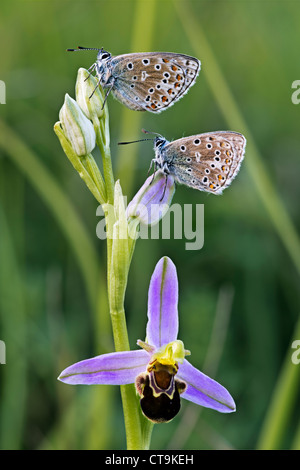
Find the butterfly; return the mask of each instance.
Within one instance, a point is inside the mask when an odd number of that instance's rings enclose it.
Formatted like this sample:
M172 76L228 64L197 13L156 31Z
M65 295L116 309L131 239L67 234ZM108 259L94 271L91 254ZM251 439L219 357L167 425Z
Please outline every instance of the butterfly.
M193 57L181 54L164 52L134 53L113 56L102 48L89 48L79 47L76 49L67 49L68 51L91 50L98 50L96 62L88 69L91 74L94 70L98 78L98 82L97 86L101 85L106 91L105 102L110 92L118 100L130 109L140 111L148 111L154 113L159 113L172 105L182 97L195 82L200 70L201 64L199 60Z
M151 161L155 164L155 169L164 173L167 179L168 175L172 175L176 182L199 190L217 194L222 194L223 190L229 186L238 173L244 157L246 142L245 137L240 133L229 131L218 131L194 135L169 142L159 134L154 140L154 144L155 158Z
M198 190L216 194L222 194L223 190L229 186L238 173L244 157L246 142L245 137L240 133L229 131L220 131L216 132L210 132L186 137L170 142L159 134L153 139L144 139L136 141L153 140L154 144L155 157L151 162L150 170L154 163L155 170L163 173L166 177L166 181L162 198L163 199L167 183L168 175L172 176L176 182ZM133 142L121 142L118 144L127 144ZM143 130L147 135L153 133Z

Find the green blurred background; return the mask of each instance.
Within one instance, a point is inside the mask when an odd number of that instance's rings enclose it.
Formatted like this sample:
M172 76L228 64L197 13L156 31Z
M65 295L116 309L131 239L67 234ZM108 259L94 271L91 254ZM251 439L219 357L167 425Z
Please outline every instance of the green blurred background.
M103 47L114 55L142 51L171 51L194 55L202 61L202 70L195 85L185 97L167 111L158 116L130 111L109 96L112 159L115 173L130 200L144 181L153 153L151 142L118 148L118 141L142 138L141 127L158 132L170 140L201 132L230 129L244 133L248 141L245 160L237 178L220 198L183 187L177 189L173 203L205 204L205 243L201 251L186 251L184 240L138 240L131 267L126 298L126 309L131 348L145 333L148 284L155 265L161 256L168 255L177 266L180 291L180 337L192 352L191 363L225 385L236 401L237 413L225 415L183 401L181 413L170 423L155 426L151 447L155 449L300 449L299 365L291 364L292 342L299 338L299 305L300 242L297 233L300 227L299 140L300 107L291 103L292 82L300 78L299 53L300 33L299 24L300 4L296 1L173 1L169 0L77 1L0 1L0 79L6 83L6 104L0 104L0 336L6 345L6 364L0 365L0 449L125 449L125 436L119 388L104 386L68 386L55 380L62 369L75 362L113 349L105 286L106 264L105 242L96 238L96 202L67 160L53 131L66 92L73 96L78 67L88 68L95 60L95 52L65 53L65 49L78 46Z

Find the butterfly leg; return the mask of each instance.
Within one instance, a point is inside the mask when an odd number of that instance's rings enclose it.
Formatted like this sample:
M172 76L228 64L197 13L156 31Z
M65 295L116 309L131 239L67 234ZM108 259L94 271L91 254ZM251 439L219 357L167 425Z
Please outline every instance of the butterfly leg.
M168 178L168 174L166 174L165 181L165 183L162 196L160 200L160 202L163 200L166 192Z
M113 79L111 86L108 89L105 95L104 102L103 101L102 111L104 107L107 99L111 91L114 86L114 82L115 83Z
M99 86L101 82L101 76L98 80L98 81L92 93L89 97L89 99L91 99L96 90Z
M96 66L96 63L92 64L92 66L88 68L89 75L88 76L84 81L86 81L90 76L94 70Z
M147 175L148 176L150 172L155 161L155 159L152 159L151 162L150 166L148 170Z

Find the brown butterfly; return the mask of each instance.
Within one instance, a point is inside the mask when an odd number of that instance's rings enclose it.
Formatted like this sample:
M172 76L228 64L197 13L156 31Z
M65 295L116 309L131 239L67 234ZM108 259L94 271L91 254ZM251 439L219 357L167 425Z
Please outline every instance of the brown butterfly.
M197 76L200 70L201 65L199 60L193 57L186 55L174 53L159 52L143 53L133 53L113 56L108 52L102 49L78 47L77 49L68 49L68 51L89 50L98 50L96 62L89 69L91 74L94 70L98 78L98 84L106 90L105 102L110 92L122 103L131 109L139 111L148 111L154 113L159 113L172 105L184 95L195 82Z
M217 131L186 137L170 142L159 134L154 140L155 158L151 161L155 164L155 169L162 172L167 176L172 175L176 182L199 190L221 195L224 189L229 186L237 174L243 161L246 143L245 137L240 133L229 131Z

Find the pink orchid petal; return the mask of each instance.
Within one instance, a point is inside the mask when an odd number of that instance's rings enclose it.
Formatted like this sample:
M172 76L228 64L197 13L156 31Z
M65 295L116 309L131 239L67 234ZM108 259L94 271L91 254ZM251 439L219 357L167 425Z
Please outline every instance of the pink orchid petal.
M223 413L228 413L236 411L236 407L233 399L227 390L221 385L201 372L193 366L185 359L183 364L179 364L179 369L176 377L187 383L187 389L181 396L186 399L204 407L211 408Z
M173 262L167 257L163 257L157 264L151 278L148 296L148 319L146 335L147 342L157 348L177 339L178 329L178 282L176 268Z

